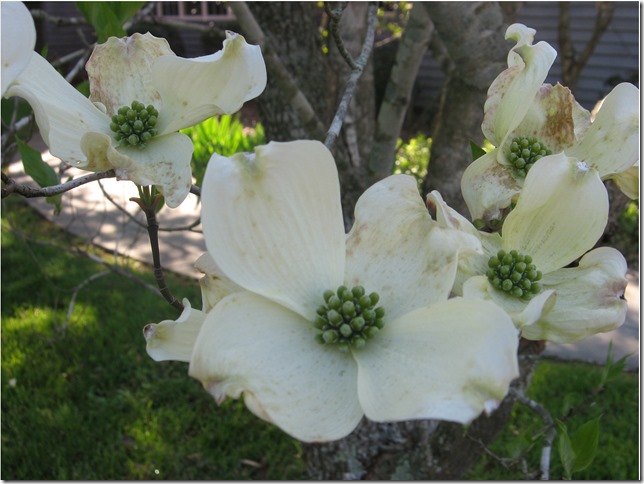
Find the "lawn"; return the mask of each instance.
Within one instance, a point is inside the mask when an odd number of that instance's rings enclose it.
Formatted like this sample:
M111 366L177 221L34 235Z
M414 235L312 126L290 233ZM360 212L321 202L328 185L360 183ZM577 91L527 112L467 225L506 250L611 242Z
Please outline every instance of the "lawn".
M173 480L300 479L305 477L298 443L274 427L257 419L238 402L228 402L219 408L196 380L187 377L187 364L172 362L156 363L147 356L141 330L146 323L176 318L177 312L140 282L153 283L150 269L128 260L120 266L130 277L109 271L99 276L107 267L80 254L60 250L78 245L74 238L33 213L17 198L11 197L2 204L2 478L7 480L66 479L100 480L169 479ZM593 464L575 478L588 479L638 479L638 376L625 373L599 394L594 405L570 422L571 433L582 422L601 413L600 453ZM565 404L574 405L595 388L600 369L594 366L542 361L537 370L528 393L558 416L566 413ZM523 407L518 406L511 423L491 450L506 457L517 451L517 444L537 430L542 423ZM521 469L507 469L486 457L470 476L476 479L522 478ZM198 285L192 280L170 275L168 283L177 298L187 297L198 305L200 299ZM539 449L535 447L526 459L534 469ZM561 477L554 449L552 477ZM110 255L85 247L108 262L115 262Z

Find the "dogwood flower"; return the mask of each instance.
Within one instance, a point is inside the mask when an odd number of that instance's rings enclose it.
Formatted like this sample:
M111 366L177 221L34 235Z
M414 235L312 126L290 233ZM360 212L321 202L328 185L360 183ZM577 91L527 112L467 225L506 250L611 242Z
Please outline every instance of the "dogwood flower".
M506 38L516 39L517 45L509 52L508 69L502 72L492 84L488 92L482 129L485 136L496 148L474 161L465 171L461 183L462 192L473 220L481 220L486 223L501 219L522 188L526 174L543 156L564 151L568 156L578 159L597 171L602 179L616 177L634 165L639 158L638 141L639 127L638 108L639 90L631 84L625 83L616 86L606 98L595 120L591 119L591 114L576 102L570 90L560 85L542 84L557 53L544 41L532 46L535 31L519 24L508 27Z
M508 312L524 338L565 343L573 342L589 335L612 330L624 323L627 303L621 298L626 285L626 262L620 252L611 248L598 248L590 251L602 234L608 218L608 197L598 173L581 162L571 160L562 153L542 158L528 173L516 206L508 215L503 225L501 234L480 232L466 219L445 204L437 191L428 196L429 205L435 208L438 223L479 237L485 254L472 254L461 260L454 292L465 297L492 300ZM581 257L576 267L565 267Z
M433 418L467 423L484 411L491 411L506 394L510 381L517 376L517 332L507 314L490 301L449 299L460 254L481 249L476 237L448 228L442 228L429 216L412 177L400 175L390 177L369 188L356 203L354 228L345 236L337 170L330 152L318 141L298 141L257 147L254 154L238 154L229 159L215 154L209 162L202 191L202 219L208 252L226 278L237 284L206 313L190 354L189 374L200 381L218 402L243 395L245 404L253 413L303 441L326 441L346 437L365 415L376 422ZM169 353L175 350L171 338L165 336L161 345ZM148 344L156 339L156 328L147 328ZM180 319L190 321L193 311L188 309Z
M86 98L62 78L46 60L34 52L27 67L8 90L6 96L21 96L31 104L43 139L53 154L71 165L90 171L115 170L118 178L131 180L140 185L158 185L169 207L177 207L187 196L192 182L190 163L193 147L191 140L178 130L198 123L216 114L232 113L240 109L244 102L259 95L266 85L266 70L259 46L248 45L240 35L228 31L223 50L207 56L191 59L176 57L165 39L136 33L126 38L111 37L105 43L96 46L86 66L90 83L90 99Z
M22 2L2 2L0 6L1 10L1 34L2 38L1 49L1 84L2 96L10 85L27 66L36 42L36 32L34 23L30 12Z

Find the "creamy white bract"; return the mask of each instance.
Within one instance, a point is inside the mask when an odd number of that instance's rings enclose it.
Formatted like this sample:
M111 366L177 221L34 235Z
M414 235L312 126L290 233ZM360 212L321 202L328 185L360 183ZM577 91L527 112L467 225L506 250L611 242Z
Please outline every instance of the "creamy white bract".
M590 335L615 329L624 323L628 306L622 298L626 284L626 261L620 252L611 248L599 248L591 250L602 235L608 219L608 196L597 171L560 153L543 158L528 174L516 205L506 218L500 234L480 232L467 220L445 204L438 192L432 192L427 198L437 211L437 220L444 226L454 228L480 238L484 250L484 254L471 254L461 260L454 291L458 295L495 301L509 313L524 338L565 343L573 342ZM489 260L501 250L514 250L531 257L538 270L542 271L541 292L528 301L517 298L493 287L486 275ZM576 267L567 266L582 257Z
M200 264L208 275L204 280L204 310L198 312L188 306L179 320L146 327L148 350L152 358L190 361L189 371L218 401L243 396L248 409L302 441L325 441L342 438L353 430L364 415L377 422L433 418L467 423L484 411L491 411L506 394L511 380L517 376L517 331L508 315L492 302L459 298L449 299L460 254L482 250L476 237L451 228L442 227L429 216L413 178L403 175L389 177L366 190L356 205L354 226L347 236L344 231L338 175L331 153L318 141L298 141L257 147L254 154L239 154L229 158L213 155L204 178L202 219L209 256ZM385 309L385 326L362 347L342 352L336 346L317 343L314 322L325 292L342 286L360 286L379 295L379 304ZM191 352L187 340L195 339ZM202 326L194 337L199 320ZM185 326L185 335L177 334Z
M259 46L248 45L240 35L228 31L223 50L208 56L191 59L177 57L171 50L166 40L147 34L137 34L124 38L110 37L105 43L96 46L87 64L90 86L90 99L86 98L71 85L41 56L32 51L26 67L12 82L4 96L22 96L32 106L43 139L53 154L65 162L88 171L115 169L117 177L143 185L158 185L169 207L177 207L187 196L192 182L190 162L193 149L192 140L177 131L198 123L214 115L236 112L244 102L259 95L266 85L266 70ZM148 132L147 138L136 146L118 137L112 126L120 108L131 107L133 102L149 107L147 116L151 126L140 129ZM137 127L127 126L128 133L140 134Z
M525 174L514 166L513 152L520 155L521 150L513 150L512 143L518 139L530 139L537 142L544 151L542 155L564 153L569 157L582 162L597 172L602 179L614 178L629 197L638 198L639 172L632 168L639 159L639 90L631 84L623 83L615 87L604 100L599 110L594 117L577 103L569 89L558 84L554 86L543 83L556 56L556 51L544 41L532 45L535 31L520 24L514 24L507 29L506 37L517 42L508 55L508 68L497 77L489 89L482 126L483 135L496 147L473 162L465 171L461 183L462 192L473 220L480 220L486 223L503 218L512 202L521 191Z
M30 12L22 2L4 2L0 3L1 13L2 40L1 49L1 90L3 96L11 84L27 66L34 48L36 40L36 32L34 23Z

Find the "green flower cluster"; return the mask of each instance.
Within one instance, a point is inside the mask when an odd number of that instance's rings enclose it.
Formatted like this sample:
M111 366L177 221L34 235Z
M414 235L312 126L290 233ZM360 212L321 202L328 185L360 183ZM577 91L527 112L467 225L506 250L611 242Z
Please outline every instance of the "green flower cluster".
M510 161L512 165L515 176L524 178L533 164L541 158L548 155L552 154L552 151L533 137L517 137L512 140L510 147Z
M514 250L507 252L500 250L496 256L492 256L488 262L487 278L496 289L501 290L517 298L525 300L529 300L535 295L541 292L542 287L538 282L542 277L542 273L536 269L531 257L520 254Z
M137 101L133 101L131 106L122 106L112 118L110 128L116 135L115 137L117 141L127 146L135 146L141 148L145 147L146 143L155 136L157 132L155 128L158 116L158 111L151 105L146 106Z
M373 292L367 296L362 286L355 286L350 290L345 286L340 286L336 291L328 290L323 295L325 303L318 308L314 326L321 332L316 335L316 340L321 344L332 344L337 346L340 351L347 352L350 348L357 349L363 347L368 339L374 337L384 326L383 319L385 312L382 307L375 307L379 300L379 295Z

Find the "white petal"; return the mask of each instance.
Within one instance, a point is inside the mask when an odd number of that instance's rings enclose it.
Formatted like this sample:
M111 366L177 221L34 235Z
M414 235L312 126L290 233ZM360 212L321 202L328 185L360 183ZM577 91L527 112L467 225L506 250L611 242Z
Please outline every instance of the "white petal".
M360 401L368 418L377 421L394 421L431 418L468 423L488 407L491 400L501 401L507 393L509 384L518 374L517 354L518 334L507 314L491 302L456 298L425 308L421 308L402 317L388 325L362 349L354 352L358 365L358 388Z
M418 190L416 181L408 175L393 175L371 186L358 200L355 211L355 223L347 239L346 286L363 285L367 293L377 292L388 319L393 319L414 309L447 299L452 288L456 272L459 253L480 250L480 244L476 237L454 229L440 227L430 216Z
M192 174L190 162L193 149L192 141L186 135L179 133L173 133L153 138L144 148L130 147L113 147L111 137L105 134L93 133L88 133L80 140L83 150L87 155L88 159L105 164L116 170L117 176L121 179L130 180L139 185L156 185L164 196L166 204L171 208L175 208L180 205L188 194L192 183Z
M153 104L157 109L161 109L160 95L157 91L153 82L152 65L155 60L162 56L176 57L165 39L155 37L149 33L143 34L135 33L131 36L122 38L110 37L106 42L95 47L86 66L90 82L90 100L104 104L110 116L116 113L120 107L129 106L135 100L146 105Z
M3 1L1 5L1 33L2 37L1 48L1 91L3 96L10 85L28 65L35 45L36 37L36 32L33 20L30 12L22 2L13 2Z
M275 424L291 436L306 442L334 440L348 435L357 425L363 414L357 398L357 368L350 354L344 354L335 349L318 344L314 339L316 331L310 323L288 309L252 293L242 292L227 296L208 315L197 340L189 370L190 375L200 380L206 389L220 402L227 397L237 398L242 394L250 396L245 402L255 414Z
M166 320L158 324L150 324L146 325L143 331L147 343L146 350L149 356L156 361L172 360L189 362L197 336L204 322L206 314L203 312L192 308L187 298L183 300L184 309L182 313L176 321Z
M588 129L580 143L567 151L568 155L584 161L597 170L602 178L612 174L622 172L633 166L639 158L639 89L629 83L621 83L612 90L604 100L592 124Z
M508 68L499 75L493 82L488 91L488 98L484 107L485 114L482 129L485 136L496 146L503 146L507 137L519 124L526 114L535 96L543 83L556 56L556 51L548 44L542 41L532 46L535 31L520 24L513 24L507 30L505 39L513 39L518 43L511 49L508 55Z
M596 171L562 153L545 157L539 160L528 173L516 206L505 220L502 231L503 248L507 250L516 250L520 253L531 256L538 270L547 273L567 265L592 248L602 234L607 223L608 211L608 197L607 192Z
M622 297L627 283L625 276L627 266L623 256L613 248L601 247L586 254L580 261L578 267L562 269L546 275L542 281L545 288L556 289L557 299L553 308L536 324L524 328L522 334L525 338L535 340L546 340L559 343L570 343L594 334L613 330L622 325L626 317L627 303Z
M640 170L639 159L635 165L626 170L607 177L608 178L613 180L624 194L635 201L639 198Z
M488 267L489 258L498 253L502 246L502 240L499 233L490 233L477 230L468 220L446 204L438 191L432 191L427 198L427 203L430 208L436 212L436 219L439 224L444 227L449 227L472 235L478 238L481 244L482 252L471 252L463 253L459 258L458 270L452 291L454 295L462 295L464 291L462 287L465 281L474 276L487 273Z
M543 291L527 302L509 295L500 290L496 290L489 282L486 276L479 275L470 278L464 283L462 292L464 297L468 299L475 299L488 300L493 302L505 310L512 320L515 326L520 329L535 323L551 310L555 303L556 299L556 292L551 289Z
M502 219L504 209L510 206L512 200L522 189L512 175L510 169L497 161L499 150L495 149L478 158L467 167L463 174L461 181L462 194L473 220L489 221Z
M239 110L245 102L258 96L264 90L267 81L266 68L259 46L249 45L242 36L228 31L227 38L224 42L223 50L208 56L192 59L187 59L169 56L158 59L153 66L153 78L163 102L163 109L160 115L158 128L163 132L169 132L191 126L217 114L233 113Z
M340 201L339 181L334 160L322 143L315 141L296 141L285 143L273 142L255 149L255 154L241 153L228 158L213 154L205 173L202 192L202 221L206 243L209 252L225 274L237 284L286 306L307 318L312 319L325 291L337 289L344 277L345 238Z
M41 136L53 155L70 164L91 171L98 171L109 169L110 165L88 160L81 147L81 139L86 132L110 133L110 119L70 84L44 59L36 53L32 53L31 59L27 67L6 93L6 96L19 96L28 101L34 111Z
M222 299L226 296L235 292L244 290L228 278L216 264L210 255L206 252L199 257L195 264L196 269L205 274L200 280L200 284L202 296L203 311L208 312Z
M554 153L567 149L575 144L579 138L577 133L584 132L590 124L590 113L579 105L569 89L559 84L555 85L544 84L537 94L526 115L512 136L534 137ZM503 147L504 158L506 161L510 154L510 139Z

